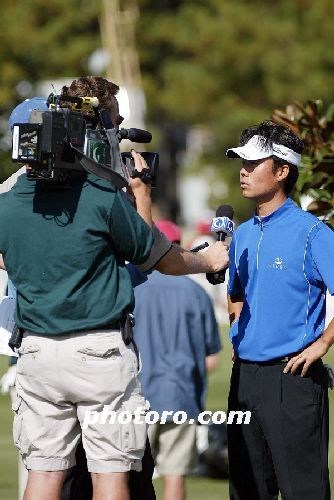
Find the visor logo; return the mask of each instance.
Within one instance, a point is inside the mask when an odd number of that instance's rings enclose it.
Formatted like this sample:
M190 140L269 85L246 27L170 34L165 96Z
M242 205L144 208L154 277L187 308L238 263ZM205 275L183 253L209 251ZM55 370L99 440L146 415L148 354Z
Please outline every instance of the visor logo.
M273 146L272 151L275 152L276 152L284 156L287 156L288 154L287 152L283 151L279 148L277 146Z

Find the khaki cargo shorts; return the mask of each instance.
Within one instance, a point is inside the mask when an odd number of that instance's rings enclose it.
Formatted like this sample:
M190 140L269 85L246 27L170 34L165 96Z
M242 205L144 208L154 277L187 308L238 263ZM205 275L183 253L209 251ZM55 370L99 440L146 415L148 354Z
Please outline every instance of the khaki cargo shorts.
M19 351L20 355L17 365L16 397L13 404L14 416L13 434L15 443L19 449L26 467L33 470L52 471L65 470L75 465L75 451L81 437L86 454L89 471L98 473L123 472L133 469L141 471L141 460L146 445L147 428L145 421L145 403L138 378L138 361L132 345L126 347L119 331L99 331L81 332L58 336L40 336L26 332ZM142 415L135 424L133 416L136 410ZM129 417L118 420L118 415L125 412Z
M148 434L152 452L158 472L161 476L174 475L181 476L189 474L193 468L197 463L196 440L196 424L190 424L186 422L182 424L176 424L172 422L167 422L164 424L158 423L149 425Z

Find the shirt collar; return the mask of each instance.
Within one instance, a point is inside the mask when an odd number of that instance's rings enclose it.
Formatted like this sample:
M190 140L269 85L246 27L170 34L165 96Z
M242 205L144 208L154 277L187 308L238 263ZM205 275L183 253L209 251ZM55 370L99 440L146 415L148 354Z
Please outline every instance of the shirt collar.
M20 194L18 195L25 194L29 194L35 192L35 190L36 182L34 181L28 180L27 177L26 173L22 173L18 178L16 183L13 187L14 191L15 189L15 194Z
M287 213L296 207L294 203L291 199L292 198L287 198L287 199L280 207L270 214L262 217L258 216L256 212L255 211L254 218L254 223L257 224L265 224L266 226L274 223L286 217Z

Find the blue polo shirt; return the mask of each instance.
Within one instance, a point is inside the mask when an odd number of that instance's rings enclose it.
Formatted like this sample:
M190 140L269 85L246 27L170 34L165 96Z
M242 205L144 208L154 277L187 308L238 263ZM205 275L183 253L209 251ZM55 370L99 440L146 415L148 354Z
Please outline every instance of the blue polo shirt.
M151 409L161 413L165 410L174 412L182 410L186 412L189 418L196 418L204 407L206 388L206 372L205 359L207 355L217 353L221 348L220 336L211 300L203 288L189 278L182 276L167 276L155 271L148 278L147 282L135 288L135 321L134 335L142 360L142 370L140 376L145 397L150 401Z
M327 289L334 295L334 232L315 217L295 206L290 198L274 212L263 218L256 216L241 225L234 234L230 251L229 292L231 296L243 294L244 302L240 317L230 328L230 337L237 355L242 359L253 361L265 361L282 357L301 350L314 341L323 333L325 317L325 294Z

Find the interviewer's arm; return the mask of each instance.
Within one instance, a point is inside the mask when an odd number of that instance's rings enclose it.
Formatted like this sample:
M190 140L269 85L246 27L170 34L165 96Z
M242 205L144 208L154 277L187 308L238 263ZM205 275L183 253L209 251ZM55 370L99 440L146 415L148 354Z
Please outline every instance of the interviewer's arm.
M195 253L188 251L177 245L173 245L170 251L155 265L155 269L164 274L176 275L180 275L202 273L211 273L219 271L228 267L229 262L228 251L223 242L217 242L208 248L205 252L199 253Z

